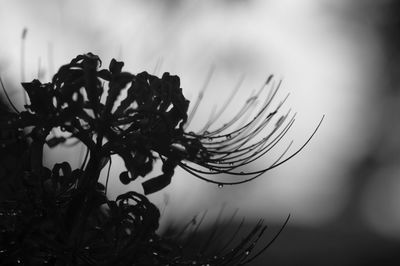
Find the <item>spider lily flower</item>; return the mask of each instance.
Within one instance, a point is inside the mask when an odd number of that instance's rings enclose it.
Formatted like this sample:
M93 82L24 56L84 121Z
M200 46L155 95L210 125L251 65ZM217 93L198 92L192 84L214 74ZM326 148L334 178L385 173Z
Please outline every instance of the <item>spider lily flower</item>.
M244 222L242 222L229 240L215 252L209 249L211 243L221 236L216 224L199 251L188 255L185 248L175 245L182 239L179 233L172 238L158 236L156 232L159 225L160 211L146 196L134 191L121 194L114 201L107 198L108 176L105 186L98 182L101 170L109 162L109 173L112 155L118 155L124 160L126 168L119 176L122 183L127 184L140 177L147 178L142 184L145 194L155 193L169 185L177 165L198 178L220 185L232 185L248 182L290 159L304 148L318 129L320 123L308 140L297 150L286 156L293 142L266 168L246 172L241 169L261 159L274 148L285 136L294 123L295 115L290 112L279 115L286 98L276 106L272 107L280 86L271 75L259 90L250 96L230 119L220 127L215 126L239 89L235 89L222 106L198 132L189 131L205 91L201 91L189 114L189 101L183 96L179 77L164 73L161 78L143 72L136 75L122 71L123 63L113 59L107 69L100 69L101 63L99 57L90 53L77 56L68 64L62 66L50 82L43 84L37 80L22 84L31 100L20 113L11 103L15 113L5 112L0 119L2 132L0 148L5 151L14 150L21 161L20 169L12 176L9 192L0 203L0 214L5 219L0 219L0 260L6 264L25 263L32 265L48 263L82 265L114 264L129 265L244 265L254 260L273 242L286 224L287 220L274 238L258 251L254 248L266 229L262 220L241 240L234 241ZM46 144L51 147L62 144L71 145L71 138L73 145L80 142L87 146L87 153L81 167L73 170L67 162L56 164L51 171L42 165L43 148ZM156 159L162 160L162 174L148 179ZM239 176L243 179L226 182L215 179L219 175ZM194 234L183 240L189 245ZM58 128L65 133L61 137L57 131ZM201 220L192 233L197 233ZM5 89L0 78L0 85Z
M15 123L19 128L34 126L29 135L40 143L46 143L50 146L65 142L71 138L78 139L88 147L90 154L89 164L98 165L113 154L117 154L124 160L127 171L120 174L120 179L125 185L141 176L146 177L152 171L154 160L162 159L162 174L147 180L142 184L145 194L155 193L167 186L171 181L175 168L179 166L196 177L220 185L230 185L243 183L252 180L293 157L309 142L315 131L300 149L284 158L292 143L291 141L283 153L270 165L263 169L245 172L241 169L262 158L279 143L294 123L295 117L290 111L280 117L275 121L286 98L275 108L271 107L281 83L276 83L271 75L262 87L247 99L230 120L217 129L212 129L240 87L236 88L218 113L212 116L201 131L194 133L186 130L194 117L202 97L198 98L188 116L189 102L183 95L179 77L166 73L160 78L144 72L135 75L121 70L124 64L113 59L107 69L100 69L101 63L99 57L90 53L78 56L68 64L61 67L50 83L42 84L37 80L22 84L30 97L30 105L26 106L27 110L20 113ZM244 178L229 182L223 182L213 177L218 174L227 174ZM57 127L70 133L69 137L52 136L52 130ZM262 104L249 121L242 122L243 118L251 114L256 102L261 100ZM270 92L265 99L261 97L266 90ZM264 130L272 124L272 128L268 133ZM104 89L107 83L108 90Z

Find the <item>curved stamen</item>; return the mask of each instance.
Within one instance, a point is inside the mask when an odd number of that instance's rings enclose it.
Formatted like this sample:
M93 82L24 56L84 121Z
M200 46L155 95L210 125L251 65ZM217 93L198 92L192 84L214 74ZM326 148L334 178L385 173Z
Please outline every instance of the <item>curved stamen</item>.
M261 170L249 172L243 172L237 173L233 172L229 172L230 175L254 175L253 177L239 181L229 182L217 181L204 177L197 173L198 169L193 168L181 162L178 165L186 171L200 179L208 182L220 185L220 184L225 185L234 185L246 183L251 181L257 178L266 172L275 168L290 160L291 159L304 149L305 147L311 140L312 139L322 123L323 120L325 116L325 114L321 119L320 121L313 132L303 145L285 159L273 164L266 168Z
M211 173L207 172L194 168L193 169L200 173L205 174L218 174L222 173L229 174L238 174L231 171L232 170L240 167L256 160L264 155L274 148L279 142L286 134L294 122L294 116L287 126L269 143L262 148L259 153L258 150L250 155L250 156L232 161L226 161L230 166L226 167L218 165L216 166L208 163L200 165L211 170ZM249 148L248 150L244 150L245 154L251 151ZM239 175L243 175L242 171ZM252 159L249 162L248 159ZM226 170L220 170L222 169L228 169ZM241 163L244 161L246 163Z
M209 120L205 126L200 130L200 132L204 132L208 130L220 117L230 104L232 101L232 100L239 90L244 80L244 75L242 75L239 80L233 91L232 91L230 95L220 109L218 113L213 116L213 118Z
M190 112L188 116L188 118L184 126L182 127L185 129L190 125L197 110L199 106L210 81L214 73L215 69L215 68L213 65L210 69L205 82L202 88L199 93L195 103L194 106Z

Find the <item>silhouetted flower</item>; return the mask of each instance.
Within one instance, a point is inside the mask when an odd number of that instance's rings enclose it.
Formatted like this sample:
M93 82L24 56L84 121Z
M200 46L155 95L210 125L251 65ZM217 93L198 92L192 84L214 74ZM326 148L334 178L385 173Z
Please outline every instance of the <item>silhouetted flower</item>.
M169 185L177 165L199 178L222 186L247 182L290 159L306 145L309 140L298 150L284 158L291 145L269 166L263 169L245 172L240 169L265 155L284 137L294 122L294 115L286 114L273 121L284 101L271 111L271 105L281 84L271 86L270 92L249 122L242 122L242 118L252 114L251 110L263 91L274 81L272 75L260 90L250 97L231 119L219 128L212 129L237 90L229 98L220 111L213 116L198 133L186 131L200 103L201 97L196 101L192 110L188 116L189 101L183 96L179 77L164 73L161 78L143 72L136 75L122 71L123 63L112 59L108 69L100 69L101 62L98 56L89 53L78 56L68 64L61 67L51 82L43 84L37 80L22 84L30 99L25 110L20 112L12 105L16 113L6 112L0 120L0 127L6 134L1 136L1 151L10 150L15 143L19 148L19 162L11 178L0 176L8 193L0 200L0 260L5 266L23 262L28 265L64 263L70 265L192 265L197 263L204 265L243 265L255 259L270 243L255 253L253 249L266 228L261 220L243 240L233 244L237 231L223 248L208 257L203 256L207 249L203 248L193 255L188 255L178 244L181 238L179 234L169 238L156 235L161 212L145 196L133 191L120 195L114 200L108 200L106 193L106 185L99 183L100 172L108 162L111 167L111 155L119 155L124 161L126 170L120 173L120 181L125 184L147 175L152 171L155 160L160 159L162 163L162 174L146 180L143 184L145 194L157 192ZM52 169L43 166L43 148L46 144L51 147L64 143L70 143L73 138L72 144L80 142L86 146L87 154L80 168L74 169L66 162L55 164ZM224 182L206 176L224 174L247 177L247 179ZM215 231L205 243L205 248L216 235ZM271 131L264 135L264 130L269 126ZM65 132L61 137L57 130Z
M270 132L264 133L264 129L271 124L283 102L275 110L269 110L280 85L270 88L270 93L252 119L242 122L241 118L249 112L261 94L273 80L272 75L260 90L250 97L231 119L218 129L208 131L223 112L215 115L199 133L185 132L185 126L189 123L187 114L189 103L182 94L179 77L164 73L162 79L144 72L135 75L122 71L123 63L113 59L108 69L98 69L102 61L91 53L74 58L70 64L62 66L51 83L42 84L37 80L23 85L32 102L27 107L29 111L21 112L18 122L23 127L34 126L33 134L46 140L50 146L67 140L63 137L47 138L52 128L59 127L84 143L92 153L95 149L102 157L108 157L113 154L117 154L123 158L128 172L121 173L120 180L126 184L140 176L144 177L151 172L154 160L159 157L163 160L162 174L143 183L145 194L156 192L168 185L178 165L192 174L204 180L218 184L240 184L253 179L291 158L295 153L284 159L284 154L268 167L259 170L245 172L240 169L260 158L273 148L282 138L293 124L294 116L289 117L290 113L280 116ZM243 176L247 179L224 182L206 176L217 174L226 174ZM100 100L105 97L104 82L108 82L107 96L104 103ZM190 118L192 119L199 103L200 98L196 103ZM125 95L123 99L119 99L124 91ZM197 167L187 163L194 163ZM228 106L224 105L222 111ZM260 138L261 133L265 134Z

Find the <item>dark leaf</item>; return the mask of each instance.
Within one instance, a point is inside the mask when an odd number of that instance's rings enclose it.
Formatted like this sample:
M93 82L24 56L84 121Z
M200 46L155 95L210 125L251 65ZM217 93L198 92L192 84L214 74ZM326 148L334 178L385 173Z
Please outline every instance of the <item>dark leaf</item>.
M111 74L109 70L103 69L99 71L97 72L99 73L97 73L99 77L107 81L110 81L111 79Z
M103 157L100 161L100 169L103 169L110 161L111 157L107 156L108 157Z
M54 137L45 142L47 143L46 144L51 148L52 148L60 144L65 142L66 140L66 138L62 137Z
M146 195L154 193L159 191L163 189L170 184L172 176L172 175L167 174L163 174L148 180L142 183L142 186L144 190L144 194Z

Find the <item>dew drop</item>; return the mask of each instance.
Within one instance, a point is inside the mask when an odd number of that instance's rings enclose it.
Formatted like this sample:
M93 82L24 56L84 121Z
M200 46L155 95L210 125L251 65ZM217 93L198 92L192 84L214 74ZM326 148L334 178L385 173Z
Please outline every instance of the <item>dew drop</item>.
M183 145L179 143L174 143L170 145L170 150L171 152L175 150L179 151L180 152L186 152L186 147Z
M224 185L222 184L218 184L218 188L223 188Z
M250 253L251 252L247 250L246 252L245 250L245 254L247 257Z
M275 125L276 127L280 127L283 123L285 118L284 116L281 116L278 120Z

